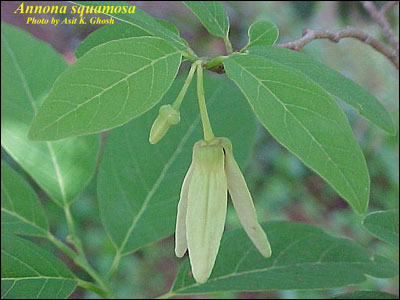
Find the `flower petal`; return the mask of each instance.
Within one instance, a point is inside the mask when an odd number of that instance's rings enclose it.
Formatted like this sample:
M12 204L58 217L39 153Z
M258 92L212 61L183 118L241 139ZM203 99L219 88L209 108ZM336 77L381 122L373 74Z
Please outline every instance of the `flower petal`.
M224 156L222 146L208 146L202 147L197 143L194 149L194 168L189 188L188 197L188 205L186 221L189 256L193 275L196 281L202 283L206 282L210 275L219 249L221 239L224 229L227 205L227 183L224 168Z
M266 235L264 231L258 222L255 209L252 198L244 178L237 163L234 158L232 150L232 143L227 139L223 139L223 141L225 152L225 166L228 188L235 209L241 222L241 223L250 239L262 255L267 258L271 256L271 248Z
M186 175L183 182L181 190L180 199L178 206L175 235L175 252L177 257L181 258L185 253L187 249L186 230L186 220L188 200L188 196L189 186L193 172L193 162L192 162Z

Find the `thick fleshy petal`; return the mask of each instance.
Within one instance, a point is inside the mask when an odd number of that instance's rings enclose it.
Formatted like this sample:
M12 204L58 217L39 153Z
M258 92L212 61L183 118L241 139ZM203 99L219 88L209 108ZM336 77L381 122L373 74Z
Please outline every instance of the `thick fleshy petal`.
M204 283L210 276L219 248L224 228L227 204L227 183L224 168L224 155L222 147L217 145L211 146L210 145L204 146L198 142L194 148L194 167L192 176L189 187L188 198L188 205L186 221L188 249L193 276L197 282Z
M257 218L255 209L251 195L241 171L233 156L232 145L228 139L223 139L223 141L225 152L225 167L229 193L230 193L233 204L241 223L250 239L262 255L267 258L271 256L271 248L266 235L264 231L259 224Z
M181 258L185 253L187 249L186 228L186 218L187 212L188 198L189 186L193 172L193 161L186 175L183 182L181 190L180 199L178 206L175 235L175 253L177 257Z

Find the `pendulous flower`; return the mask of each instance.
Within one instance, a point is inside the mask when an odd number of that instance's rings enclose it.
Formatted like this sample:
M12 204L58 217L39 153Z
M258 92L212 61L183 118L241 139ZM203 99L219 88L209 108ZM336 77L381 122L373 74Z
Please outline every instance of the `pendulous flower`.
M197 282L202 283L206 282L212 271L220 245L225 223L227 204L227 191L229 191L235 209L243 227L251 240L262 255L267 258L271 256L271 249L266 235L258 222L252 199L244 178L237 163L234 158L230 140L226 138L215 138L210 142L200 141L196 142L193 148L192 162L183 182L178 209L175 238L175 252L178 257L182 257L188 248L193 276Z

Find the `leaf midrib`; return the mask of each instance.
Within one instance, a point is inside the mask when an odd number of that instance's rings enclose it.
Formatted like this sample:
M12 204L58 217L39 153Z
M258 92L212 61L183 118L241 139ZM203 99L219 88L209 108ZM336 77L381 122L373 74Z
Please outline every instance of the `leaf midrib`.
M321 150L332 163L339 172L339 173L344 179L346 183L346 184L350 189L352 193L354 198L357 202L358 205L361 209L363 206L359 204L361 203L359 198L357 196L353 188L348 181L346 175L345 177L341 170L337 165L332 159L330 155L326 152L324 147L320 144L303 124L286 106L268 87L263 84L262 83L255 75L251 73L237 62L233 59L230 60L235 63L244 71L245 71L258 82L259 86L261 86L274 97L277 102L281 104L285 110L287 112L298 122L316 144L318 145ZM320 176L324 178L325 176L316 171Z
M328 265L338 265L342 264L349 265L370 265L374 263L371 261L348 262L344 261L338 262L320 262L316 261L314 262L310 262L294 264L289 265L277 266L273 266L260 269L250 270L241 272L231 273L217 277L209 279L207 283L213 282L237 276L242 276L255 273L264 272L272 270L278 270L288 268L297 267L323 265L321 266ZM172 291L177 294L182 291L195 287L202 285L201 283L194 283L194 284L186 286L180 289ZM369 274L366 272L364 273L360 271L360 273Z
M264 36L269 32L273 30L274 28L274 26L271 26L271 28L265 31L261 34L255 39L253 41L249 41L249 45L250 47L252 43L253 44ZM276 38L275 41L273 42L276 42Z
M136 70L132 73L129 74L123 78L117 81L108 87L103 89L100 93L96 94L90 98L81 103L77 104L74 108L67 112L61 115L56 119L45 126L34 132L34 136L50 127L68 115L75 112L81 107L89 103L94 99L101 96L103 94L107 91L111 89L122 82L126 81L131 77L144 70L151 66L151 67L160 60L165 59L170 56L181 52L175 51L168 54L158 58L154 60L150 63ZM53 87L57 84L55 83Z
M19 76L30 104L31 104L34 113L36 116L37 108L33 96L26 79L25 75L22 70L16 58L14 53L10 47L5 36L4 31L1 37L14 65L18 75ZM64 206L66 205L66 198L63 181L55 155L53 148L49 141L45 143L49 151L56 176L59 184L59 188L61 193ZM58 201L54 201L58 204Z
M3 277L1 278L2 282L4 280L14 281L23 280L45 279L58 280L66 280L77 281L76 279L72 278L63 277L45 276L38 276L36 277L34 276L30 277Z
M118 251L121 254L127 254L130 252L122 253L128 241L130 236L134 229L138 221L141 217L146 209L151 199L164 179L167 172L170 167L174 162L177 157L182 150L183 147L193 131L198 122L198 119L197 122L193 122L186 133L183 137L181 141L172 155L165 165L156 181L151 189L148 193L138 213L135 217Z
M45 237L48 233L48 231L36 224L20 215L15 212L9 210L2 207L1 210L2 211L11 215L19 219L23 222L28 224L44 233L44 235Z
M210 2L214 5L215 15L213 14L212 13L207 6L206 4L205 6L202 0L201 3L203 6L210 14L215 21L215 22L220 30L221 30L222 35L225 36L225 34L224 30L219 23L219 22L216 17L217 17L217 12L216 3L214 1ZM223 27L225 24L225 19L223 16Z

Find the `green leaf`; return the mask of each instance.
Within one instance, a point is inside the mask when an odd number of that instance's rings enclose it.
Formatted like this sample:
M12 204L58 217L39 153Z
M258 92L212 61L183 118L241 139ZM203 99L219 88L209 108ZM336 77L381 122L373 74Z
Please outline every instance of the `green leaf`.
M105 26L104 26L94 31L79 44L75 51L76 58L80 58L82 56L87 52L94 47L105 43L110 41L133 37L151 36L148 32L144 30L139 28L138 26L122 22ZM160 19L155 20L179 36L179 32L175 25L167 21Z
M375 291L356 291L354 292L346 293L338 295L332 298L333 299L399 299L399 297L395 295L387 293Z
M167 29L171 31L173 33L178 36L180 36L180 34L179 30L176 26L176 25L170 22L163 19L155 18L156 21ZM183 41L186 45L186 41L184 40Z
M66 266L58 259L29 241L12 235L2 234L1 239L1 299L62 299L67 298L74 290L77 284L76 278Z
M299 289L323 289L339 287L360 283L366 280L365 275L382 278L394 277L398 274L396 265L380 257L372 260L365 249L349 240L333 237L314 226L307 224L283 221L266 223L262 226L268 236L272 250L272 256L266 260L260 255L242 229L228 231L224 235L214 269L209 280L204 284L199 284L195 282L190 273L190 268L187 259L181 266L172 289L172 294L189 294L206 293L220 291L253 291Z
M52 143L48 142L34 142L27 138L28 130L43 96L45 96L56 78L67 67L61 56L48 45L35 39L28 34L14 27L1 23L1 82L2 86L1 93L1 145L12 157L50 196L59 206L70 202L82 192L92 177L95 167L100 140L98 135L76 138Z
M370 182L365 159L355 139L346 117L339 107L322 88L299 71L264 57L248 54L230 56L223 61L227 74L239 87L247 98L260 121L269 131L273 137L323 178L359 213L363 213L368 206Z
M162 39L151 37L135 37L111 41L93 48L58 78L49 94L37 114L33 122L29 133L29 137L36 140L55 140L67 137L99 132L119 126L142 114L158 103L169 88L176 75L181 62L181 54Z
M48 232L48 225L47 220L40 202L36 194L26 181L13 170L8 165L2 161L1 166L1 233L10 233L26 235L30 235L46 237Z
M271 22L267 21L259 21L254 23L249 27L248 34L249 38L249 42L246 48L258 45L265 46L270 46L274 45L277 40L279 35L279 31L275 24Z
M399 248L399 210L391 210L389 211L384 211L374 212L369 214L365 216L362 223L365 229L373 235L378 238L390 244L395 247Z
M228 36L229 28L229 20L227 16L224 8L220 1L184 1L183 2L197 17L210 34L219 37L223 38Z
M179 199L181 184L191 162L193 144L202 138L202 132L196 93L196 85L192 84L189 88L180 110L181 114L181 122L170 129L167 135L157 145L151 145L148 141L151 126L158 114L159 107L154 108L150 112L122 127L112 131L108 137L104 150L98 176L98 196L102 221L117 250L122 254L127 254L149 244L165 237L174 232L177 203ZM226 136L232 140L235 155L242 167L252 148L256 129L253 114L245 99L231 82L223 79L205 75L205 91L210 111L210 117L216 136ZM183 78L175 82L173 86L164 98L162 104L171 103L177 96L183 84Z
M149 35L161 38L169 42L175 49L183 51L188 50L188 47L184 40L181 38L174 32L170 30L172 28L166 28L165 24L161 24L157 20L138 8L136 6L134 14L124 13L116 13L112 12L106 13L103 14L114 18L117 20L133 25L138 28L148 33ZM110 8L125 6L130 5L125 2L119 1L115 1L111 2L107 1L71 1L69 2L82 6L95 7L112 7Z
M392 118L381 103L373 96L354 82L331 68L314 60L310 57L304 54L292 50L276 47L262 47L259 46L248 49L249 53L262 56L295 69L299 71L317 83L330 94L334 96L355 108L362 116L390 134L395 134L396 130Z
M97 46L105 43L110 41L128 38L133 37L150 36L150 34L136 26L126 23L121 22L115 24L104 26L96 30L86 37L77 47L75 51L75 55L78 59L88 52L88 51Z

